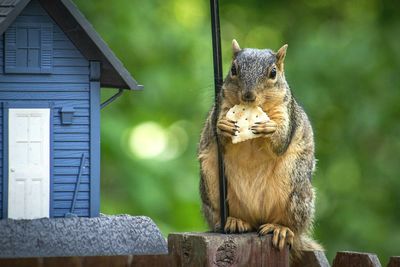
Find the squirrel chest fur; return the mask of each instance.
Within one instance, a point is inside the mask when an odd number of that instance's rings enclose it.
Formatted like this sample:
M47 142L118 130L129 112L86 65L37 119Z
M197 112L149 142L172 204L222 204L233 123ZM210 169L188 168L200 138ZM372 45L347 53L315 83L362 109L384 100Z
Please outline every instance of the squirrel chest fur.
M266 149L260 149L259 140L251 140L235 145L227 145L225 148L224 160L225 162L226 176L229 177L228 190L229 215L238 218L242 218L250 224L255 229L263 222L268 221L277 223L284 219L284 213L287 205L289 194L289 181L284 177L279 177L277 170L283 167L283 161L279 158L275 157Z
M203 130L199 147L199 157L201 173L200 190L204 215L211 229L216 231L222 228L227 232L234 233L257 231L261 234L273 233L273 245L281 249L287 244L292 245L294 258L298 258L302 249L322 249L322 247L310 238L314 213L314 190L311 184L311 178L315 165L313 132L306 114L293 97L284 75L284 61L287 45L275 52L268 49L241 49L235 39L232 43L233 55L232 67L224 82L221 93L217 102L219 106L212 108ZM255 122L250 128L256 138L233 144L231 138L239 133L237 122L227 119L226 115L229 109L239 104L259 107L267 114L270 120L261 122ZM228 215L226 225L220 225L219 189L216 138L217 134L220 139L228 185L227 189ZM213 121L217 121L216 133Z

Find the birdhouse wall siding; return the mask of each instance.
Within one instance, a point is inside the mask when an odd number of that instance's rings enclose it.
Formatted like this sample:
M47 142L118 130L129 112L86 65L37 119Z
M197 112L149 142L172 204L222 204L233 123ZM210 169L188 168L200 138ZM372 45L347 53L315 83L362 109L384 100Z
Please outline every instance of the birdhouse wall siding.
M4 176L0 179L0 218L7 214L7 188L6 181L7 172L4 157L7 157L7 140L3 140L8 128L4 124L7 104L17 103L27 108L36 103L50 103L52 111L51 126L50 162L51 166L50 185L50 217L64 217L66 213L71 212L71 207L77 184L77 178L80 171L82 157L83 153L86 159L80 178L80 184L77 192L74 213L80 216L97 216L99 203L99 166L91 166L91 164L99 165L99 108L90 106L99 102L100 88L91 88L89 61L82 56L80 52L48 15L37 1L31 1L13 23L48 23L52 25L53 53L51 74L27 73L20 74L5 73L4 62L4 41L5 35L0 36L0 102L4 104L0 111L0 175ZM61 118L61 109L66 107L74 108L72 124L63 124ZM95 177L91 177L91 169L94 170ZM93 136L97 140L92 140Z
M0 136L0 175L2 176L4 168L3 163L3 159L4 157L2 149L3 147L3 130L2 132L3 126L3 111L4 110L0 109L0 131L1 129ZM4 207L3 209L4 202L3 198L5 197L4 191L6 190L4 181L2 180L4 179L0 179L0 218L2 218L4 213ZM2 40L0 40L0 43L2 43ZM0 52L2 51L0 48Z

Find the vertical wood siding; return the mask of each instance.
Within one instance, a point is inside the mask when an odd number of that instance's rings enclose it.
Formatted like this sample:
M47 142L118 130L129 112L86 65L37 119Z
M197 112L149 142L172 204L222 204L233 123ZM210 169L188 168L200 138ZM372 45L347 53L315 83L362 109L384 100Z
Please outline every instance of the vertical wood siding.
M3 110L4 109L0 108L0 151L0 176L2 176L3 172L3 148L3 130L2 132L3 126ZM4 190L3 177L1 177L0 182L0 218L2 218L3 214L3 196L4 198L3 192ZM0 37L0 46L1 47L3 42L2 41L2 37ZM2 51L2 49L0 48L0 54Z
M90 175L89 170L90 156L90 120L89 63L81 54L67 37L47 14L37 1L31 1L14 23L53 23L53 67L52 74L4 74L4 35L0 37L0 102L10 102L15 101L28 103L37 101L53 103L53 160L51 184L53 202L51 206L50 217L63 217L70 209L78 175L81 156L84 152L87 158L78 193L74 212L80 216L89 216ZM62 107L71 107L75 108L73 124L64 126L61 122L60 111ZM3 175L2 157L4 156L3 145L3 118L3 111L1 108L0 113L0 174ZM3 179L0 179L0 217L3 209Z

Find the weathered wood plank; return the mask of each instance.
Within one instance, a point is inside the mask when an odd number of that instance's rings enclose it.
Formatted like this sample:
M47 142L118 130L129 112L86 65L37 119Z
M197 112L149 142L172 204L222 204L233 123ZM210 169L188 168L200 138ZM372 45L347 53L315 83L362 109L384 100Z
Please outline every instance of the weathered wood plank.
M29 258L11 259L4 259L0 258L0 266L13 267L23 267L27 266L32 267L42 267L42 259L40 258Z
M387 266L390 267L400 267L400 256L393 256L389 258L391 259L390 260Z
M96 267L129 267L130 265L130 256L97 256L95 257L82 257L81 266ZM58 267L58 265L54 265L52 266L57 266Z
M289 249L287 246L284 250L280 251L272 247L271 239L271 235L260 237L254 233L235 235L235 234L201 233L174 233L169 235L168 240L169 249L173 266L233 266L255 266L278 267L282 266L289 267Z
M38 258L42 260L42 265L39 266L43 267L50 267L54 266L61 267L83 267L82 262L82 258L78 257L59 257L55 258Z
M15 267L24 267L28 266L37 267L51 267L55 266L60 267L133 267L137 266L144 267L175 267L171 263L170 256L166 254L167 255L142 255L112 256L103 256L81 257L59 257L37 258L9 259L0 259L0 266Z
M132 256L129 266L134 267L174 267L177 265L173 265L171 259L170 255L166 254L167 255L140 255L136 256L136 255Z
M332 267L381 267L380 261L379 260L376 254L366 253L343 251L345 252L337 252L335 259L334 259Z
M291 267L329 267L330 265L328 261L324 252L322 251L303 251L301 260L293 264L291 264Z
M261 255L257 255L258 254L253 255L256 257L260 257L261 256L261 264L260 266L270 267L279 266L284 266L288 267L289 265L289 248L287 245L284 250L280 251L273 247L272 244L272 235L267 235L266 237L262 237L261 240Z

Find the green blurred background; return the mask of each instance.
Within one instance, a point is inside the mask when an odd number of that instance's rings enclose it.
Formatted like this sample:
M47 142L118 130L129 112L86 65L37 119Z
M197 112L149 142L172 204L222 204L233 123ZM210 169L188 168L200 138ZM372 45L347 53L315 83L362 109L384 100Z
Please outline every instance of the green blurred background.
M310 117L315 133L318 168L313 180L318 191L315 236L325 245L330 262L337 250L351 250L377 253L385 264L389 255L400 255L400 181L399 177L400 129L400 22L398 1L358 0L343 1L323 0L277 1L253 0L247 1L221 0L220 4L224 69L228 70L231 56L230 43L235 37L242 47L272 48L276 50L285 43L289 44L286 60L286 75L293 92ZM101 212L109 214L125 213L150 216L167 236L171 231L205 231L206 227L200 212L200 200L198 192L199 170L196 153L200 132L207 112L213 100L213 74L209 8L209 0L146 0L117 0L74 0L82 11L136 79L146 87L142 92L126 92L122 97L102 111L102 157ZM103 98L110 96L115 90L103 89Z

